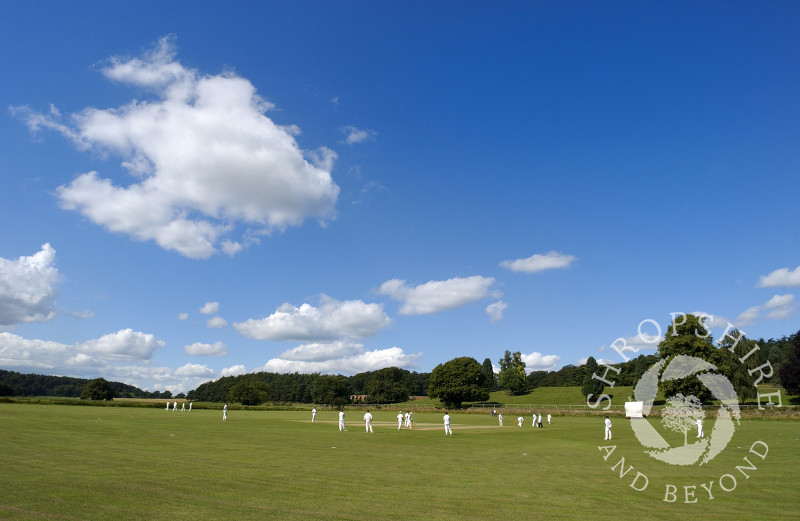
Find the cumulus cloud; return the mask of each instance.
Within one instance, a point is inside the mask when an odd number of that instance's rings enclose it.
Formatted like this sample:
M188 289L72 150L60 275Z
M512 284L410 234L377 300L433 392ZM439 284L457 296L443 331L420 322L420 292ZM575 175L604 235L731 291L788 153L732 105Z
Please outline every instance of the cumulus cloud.
M568 268L576 259L576 257L553 251L543 254L535 254L530 257L521 259L501 261L500 266L516 272L533 273L553 269Z
M188 313L179 313L177 316L178 320L184 321L188 319L189 316Z
M384 313L382 305L373 303L368 304L360 300L340 301L321 294L319 307L306 303L299 307L286 303L282 305L272 314L260 319L253 319L233 324L238 332L249 338L268 340L300 340L319 341L343 338L361 338L373 336L391 323L389 317Z
M188 363L176 369L174 374L177 376L191 377L208 378L214 377L216 373L205 365Z
M487 306L486 311L490 318L491 322L495 323L500 321L503 317L503 313L508 306L509 305L502 301L498 301Z
M348 344L334 343L333 345L317 344L305 345L283 353L280 357L271 359L256 371L284 373L298 372L303 373L346 374L350 375L390 367L414 367L415 362L422 354L407 354L401 349L397 347L365 351L362 344Z
M350 125L341 129L346 136L344 142L349 145L357 144L369 141L374 140L377 135L377 132L367 129L359 129L354 126Z
M222 328L226 326L227 322L223 317L216 316L209 319L206 323L207 327L212 328Z
M786 268L778 269L765 276L761 276L757 285L757 287L763 287L800 286L800 265L793 270Z
M560 357L556 355L543 355L537 351L529 354L522 354L521 357L522 361L526 364L526 372L529 373L533 371L544 370L554 370L560 360Z
M156 48L142 57L129 59L113 58L100 71L111 80L139 87L152 94L152 99L132 101L122 107L103 109L88 107L64 122L56 109L42 115L26 107L13 107L12 112L23 118L33 133L45 128L61 133L81 149L121 157L121 164L132 175L128 183L119 185L95 171L84 173L55 190L63 209L77 211L105 229L143 241L152 240L163 248L191 258L206 258L221 250L231 255L255 241L254 237L297 226L309 218L324 222L333 218L339 190L330 175L336 155L330 148L302 151L295 139L297 127L277 125L264 113L274 107L258 95L252 83L230 71L210 76L186 67L176 60L174 38L161 38ZM248 241L231 238L239 225L249 231Z
M197 342L184 346L184 352L189 355L208 356L223 356L228 354L227 345L219 341L212 344Z
M791 317L795 308L795 296L791 294L780 295L776 294L768 300L765 304L757 306L753 306L744 311L735 319L734 324L738 327L746 326L755 323L762 311L765 311L767 318L775 320L783 320Z
M224 368L220 373L220 376L224 377L225 376L235 376L243 374L247 372L244 365L235 365L228 368Z
M77 352L102 356L141 359L150 359L156 349L163 346L164 342L156 339L153 335L134 331L129 328L105 335L97 339L75 344L74 348Z
M61 278L55 266L55 251L48 243L43 245L40 251L31 256L23 256L13 260L0 258L0 326L14 326L23 323L50 321L55 314L53 308L58 295L55 285Z
M199 309L200 313L205 314L216 314L219 310L219 302L207 302Z
M377 292L402 302L399 314L410 315L429 314L457 308L491 296L499 296L499 292L490 290L495 281L492 277L473 276L465 278L453 278L442 281L432 281L413 287L407 285L405 280L392 279L383 283Z

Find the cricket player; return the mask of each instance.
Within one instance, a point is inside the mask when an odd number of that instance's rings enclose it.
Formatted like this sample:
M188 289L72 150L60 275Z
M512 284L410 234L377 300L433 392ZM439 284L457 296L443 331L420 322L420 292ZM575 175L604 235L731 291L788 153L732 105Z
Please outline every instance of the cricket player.
M173 412L176 411L177 411L177 406L178 404L177 400L176 400L173 405Z
M517 420L518 422L518 427L522 427L524 421L524 417L523 416L519 416Z
M342 409L340 409L339 414L339 431L346 431L345 422L344 417L345 419L345 414Z
M315 422L315 418L317 413L316 407L312 408L312 423Z
M371 433L373 433L373 428L371 423L373 418L373 417L368 409L363 417L365 424L365 428L366 432Z
M190 412L192 410L193 402L190 402L189 409Z
M703 430L703 423L701 418L696 419L696 423L698 431L697 437L699 438L703 438L704 437Z
M185 412L185 402L182 402L181 409L182 412Z
M543 419L541 414L539 414L538 417L538 427L541 428L543 427Z
M606 416L604 421L605 429L605 435L604 440L610 440L612 439L612 435L611 431L612 423L608 416Z
M227 413L228 403L226 402L223 408L223 421L226 421L227 417Z
M452 435L452 433L450 421L450 416L448 412L446 411L443 417L444 427L446 436L447 435Z
M502 427L503 425L503 414L501 413L498 414L499 426Z
M397 416L398 424L398 430L401 430L403 422L403 415L402 411L400 411Z
M548 425L550 425L551 421L551 415L552 414L548 413L547 418Z
M168 411L170 408L170 403L169 399L166 403L166 409L164 409Z

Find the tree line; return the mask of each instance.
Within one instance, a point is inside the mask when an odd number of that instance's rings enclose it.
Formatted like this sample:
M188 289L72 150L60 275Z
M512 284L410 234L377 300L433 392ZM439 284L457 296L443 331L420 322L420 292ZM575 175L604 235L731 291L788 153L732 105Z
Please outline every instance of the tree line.
M0 396L42 396L76 398L80 398L85 388L92 380L72 377L35 374L26 374L0 369ZM118 382L107 382L113 392L114 397L127 398L172 398L172 393L168 391L158 391L150 392L142 390L134 386Z
M584 365L567 365L555 371L528 371L520 353L507 350L497 362L500 371L496 373L491 358L486 358L481 365L472 357L459 357L438 365L429 373L418 373L395 367L359 373L349 377L338 375L260 372L222 378L202 384L184 396L192 401L231 402L253 405L265 403L313 403L339 406L354 401L369 403L395 403L407 401L410 396L428 396L439 399L448 407L460 407L463 402L486 402L493 391L502 390L509 395L523 394L540 387L581 387L584 396L601 394L605 384L594 376L602 364L590 356ZM716 345L710 335L699 337L695 332L704 327L697 317L688 314L686 323L669 328L655 355L642 355L625 362L613 364L612 376L616 386L633 386L650 367L661 359L669 359L679 353L698 356L714 364L731 382L741 400L755 397L753 375L758 367L768 367L774 377L791 395L800 394L800 332L777 339L747 340L734 329ZM69 377L19 373L0 369L0 396L48 396L108 399L115 397L168 399L173 397L170 391L147 392L127 384ZM700 388L684 389L699 397L709 398ZM746 353L751 353L743 363L738 361Z

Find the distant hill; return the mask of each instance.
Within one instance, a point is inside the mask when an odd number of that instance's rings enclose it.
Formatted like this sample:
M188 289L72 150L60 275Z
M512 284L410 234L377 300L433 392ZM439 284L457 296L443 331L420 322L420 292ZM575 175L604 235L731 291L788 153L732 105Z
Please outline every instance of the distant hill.
M83 386L91 380L79 378L34 374L25 374L0 369L0 396L45 396L68 397L80 397ZM158 392L149 392L130 385L119 382L109 382L114 392L116 397L127 398L172 398L172 393L168 391Z

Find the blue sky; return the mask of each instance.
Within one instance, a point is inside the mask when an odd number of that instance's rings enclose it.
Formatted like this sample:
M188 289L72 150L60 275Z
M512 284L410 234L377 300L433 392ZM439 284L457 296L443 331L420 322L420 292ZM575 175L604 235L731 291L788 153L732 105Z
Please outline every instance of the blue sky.
M637 328L654 337L675 312L707 312L716 338L730 322L754 338L790 335L799 329L800 246L797 207L800 158L800 37L796 29L800 9L795 2L257 2L8 2L0 3L0 99L4 105L0 132L0 369L122 381L150 390L187 391L220 376L262 370L351 374L393 365L424 372L458 355L497 361L506 349L524 353L530 371L580 363L588 356L623 361L610 347L620 337L641 353L654 353L656 343L637 339Z

